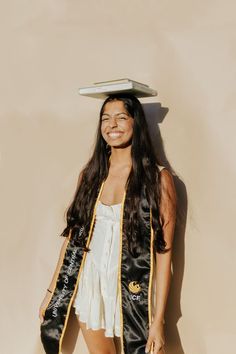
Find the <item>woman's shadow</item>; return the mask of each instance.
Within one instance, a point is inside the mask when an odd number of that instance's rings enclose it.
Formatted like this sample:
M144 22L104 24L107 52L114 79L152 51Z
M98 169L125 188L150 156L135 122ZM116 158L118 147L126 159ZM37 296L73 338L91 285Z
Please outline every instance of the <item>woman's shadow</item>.
M172 275L170 288L165 313L165 326L166 348L166 354L185 354L182 345L177 326L178 321L182 317L181 308L181 292L183 279L185 259L185 235L187 211L187 194L185 185L173 168L167 158L165 151L163 142L158 124L162 123L165 117L168 112L168 108L162 107L160 103L149 103L143 105L153 145L157 156L159 156L161 164L169 169L172 173L177 195L177 214L172 256Z
M158 124L162 123L165 117L168 112L168 108L162 107L160 103L149 103L143 105L151 137L156 154L160 157L161 164L169 169L173 175L177 196L177 217L174 237L172 259L172 276L165 314L165 324L166 354L185 354L182 345L177 326L178 321L182 316L180 303L181 301L181 291L184 271L185 253L184 243L187 212L187 195L185 186L175 171L171 166L166 156L160 130ZM63 354L73 354L75 349L80 329L78 320L72 307L63 342ZM117 354L121 354L119 349ZM85 343L79 343L83 345Z

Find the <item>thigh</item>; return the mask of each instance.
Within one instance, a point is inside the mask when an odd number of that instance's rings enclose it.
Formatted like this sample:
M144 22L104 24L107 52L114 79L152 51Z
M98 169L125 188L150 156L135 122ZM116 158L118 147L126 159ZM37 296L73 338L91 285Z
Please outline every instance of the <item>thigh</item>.
M79 321L80 328L81 328L84 339L88 348L90 354L116 354L116 348L112 337L106 337L105 335L105 331L104 329L100 329L96 330L86 328L86 323Z

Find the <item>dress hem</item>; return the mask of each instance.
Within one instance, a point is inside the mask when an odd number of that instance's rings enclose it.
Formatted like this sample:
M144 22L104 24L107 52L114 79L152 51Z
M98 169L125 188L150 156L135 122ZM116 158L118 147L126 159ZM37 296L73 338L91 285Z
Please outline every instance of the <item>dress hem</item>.
M113 330L110 330L104 327L104 326L99 325L95 326L97 325L88 326L86 320L81 319L80 322L82 322L86 324L86 329L98 330L103 329L105 330L105 336L108 337L112 337L117 336L115 337L120 337L120 331L119 333L115 331L116 332L113 332ZM76 314L78 314L77 312ZM112 332L114 333L112 333L110 332Z

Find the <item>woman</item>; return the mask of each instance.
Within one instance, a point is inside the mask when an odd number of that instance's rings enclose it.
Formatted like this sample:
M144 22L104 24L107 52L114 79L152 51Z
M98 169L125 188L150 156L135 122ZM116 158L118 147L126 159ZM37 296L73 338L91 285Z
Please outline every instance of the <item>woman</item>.
M157 354L163 354L165 341L164 334L164 314L170 283L172 246L176 216L176 194L172 175L164 166L160 166L159 160L154 153L141 103L135 96L128 94L113 94L106 99L101 108L95 148L91 158L80 174L77 189L73 200L67 212L67 226L61 235L66 236L52 281L40 308L41 336L46 353L50 354L59 353L71 306L73 305L78 316L80 327L89 350L93 354L115 354L120 339L123 354L138 354L150 352ZM154 287L152 281L154 272L156 284L156 298L152 298Z

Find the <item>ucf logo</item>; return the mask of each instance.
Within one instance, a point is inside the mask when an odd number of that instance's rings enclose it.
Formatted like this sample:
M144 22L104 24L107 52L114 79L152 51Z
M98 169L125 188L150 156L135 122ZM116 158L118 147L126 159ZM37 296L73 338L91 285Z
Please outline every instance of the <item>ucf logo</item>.
M141 291L141 288L137 281L131 281L129 284L129 290L132 294L129 296L130 300L133 300L140 301L140 295L136 295Z

